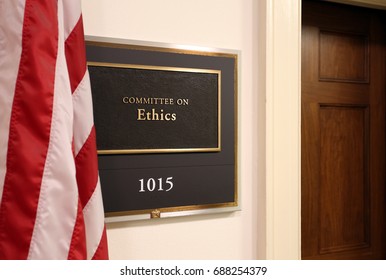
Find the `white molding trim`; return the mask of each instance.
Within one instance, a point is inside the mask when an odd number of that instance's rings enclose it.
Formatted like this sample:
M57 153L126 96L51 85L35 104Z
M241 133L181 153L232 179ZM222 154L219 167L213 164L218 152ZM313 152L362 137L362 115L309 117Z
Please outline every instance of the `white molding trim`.
M266 224L266 259L301 259L301 241L300 200L301 196L300 159L300 80L301 74L300 70L301 32L301 1L284 0L267 1L266 12L266 124Z
M386 9L386 4L385 0L329 0L332 2L340 3L344 4L348 4L352 5L365 7L377 9Z

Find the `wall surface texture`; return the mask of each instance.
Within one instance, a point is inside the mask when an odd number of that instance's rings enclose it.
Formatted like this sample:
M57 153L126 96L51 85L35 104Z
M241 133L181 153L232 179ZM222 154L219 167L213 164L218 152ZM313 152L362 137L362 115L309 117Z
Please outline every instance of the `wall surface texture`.
M241 212L170 218L152 220L111 223L107 225L110 254L110 259L251 259L260 258L258 247L264 247L264 236L260 240L258 234L264 235L264 222L258 216L259 199L258 192L258 183L264 181L264 172L259 171L259 164L263 166L264 156L258 153L260 139L264 139L264 129L258 135L258 123L264 123L263 116L259 112L257 72L257 64L258 11L257 0L185 0L113 0L95 0L91 1L83 1L83 16L86 35L194 46L241 50L239 89L239 186L241 193Z

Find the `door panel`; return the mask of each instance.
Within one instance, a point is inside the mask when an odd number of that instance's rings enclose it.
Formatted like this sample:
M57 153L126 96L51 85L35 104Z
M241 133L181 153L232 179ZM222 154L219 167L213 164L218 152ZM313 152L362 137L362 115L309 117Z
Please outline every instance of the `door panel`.
M383 22L385 15L378 11L316 1L303 1L302 54L302 246L302 259L381 259L385 257L385 153L385 76L385 26Z
M350 82L365 83L369 82L368 37L364 35L350 34L341 32L321 31L319 34L319 80L322 81Z
M367 107L353 106L329 106L319 107L320 131L320 203L323 207L320 213L320 254L326 254L334 252L342 252L359 248L368 248L370 244L369 239L370 225L368 169L368 143L367 139L368 129Z

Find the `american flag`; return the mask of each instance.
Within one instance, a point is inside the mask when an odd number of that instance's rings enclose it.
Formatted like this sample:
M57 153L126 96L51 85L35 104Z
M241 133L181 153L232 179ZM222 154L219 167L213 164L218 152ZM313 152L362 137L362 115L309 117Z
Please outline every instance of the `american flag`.
M108 259L108 252L104 216L97 161L95 132L93 118L90 82L85 57L84 36L80 0L0 0L0 259Z

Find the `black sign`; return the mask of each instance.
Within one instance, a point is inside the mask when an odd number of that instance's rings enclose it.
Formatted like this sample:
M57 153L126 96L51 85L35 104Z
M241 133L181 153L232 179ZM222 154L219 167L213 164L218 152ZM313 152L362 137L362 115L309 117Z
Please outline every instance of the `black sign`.
M216 70L163 67L159 66L133 65L89 62L89 69L93 94L94 114L98 120L95 125L98 132L98 150L100 154L122 153L191 152L220 151L220 120L219 115L221 94L219 84L221 77L221 72Z
M176 213L209 212L214 209L228 211L238 209L237 167L237 53L193 51L189 50L146 46L115 40L113 43L102 38L92 38L87 41L86 46L93 97L94 115L97 137L99 169L105 213L109 220L125 220L145 214L149 217L160 217Z

